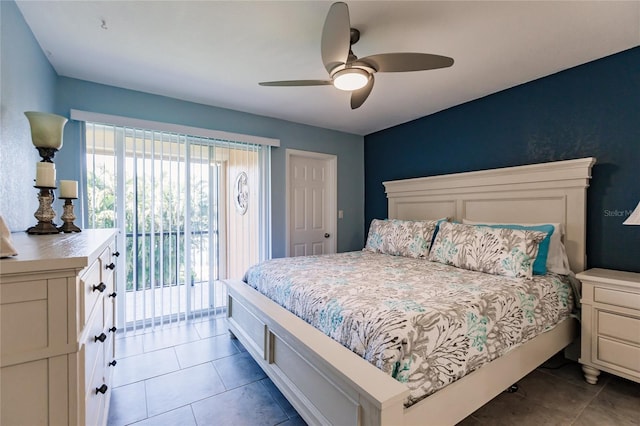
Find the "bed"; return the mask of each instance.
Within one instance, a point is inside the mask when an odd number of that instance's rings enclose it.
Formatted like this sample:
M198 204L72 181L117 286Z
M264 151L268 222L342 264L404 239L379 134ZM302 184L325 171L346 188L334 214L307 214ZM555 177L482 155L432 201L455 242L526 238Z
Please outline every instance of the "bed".
M228 319L230 332L238 338L275 384L309 424L374 425L455 424L573 342L577 331L575 320L568 318L542 333L425 397L412 398L413 390L312 326L242 281L228 279ZM384 183L388 201L388 215L390 219L417 220L433 218L499 223L558 223L564 228L564 244L571 269L576 272L583 270L585 265L586 192L595 158L573 160L388 182Z

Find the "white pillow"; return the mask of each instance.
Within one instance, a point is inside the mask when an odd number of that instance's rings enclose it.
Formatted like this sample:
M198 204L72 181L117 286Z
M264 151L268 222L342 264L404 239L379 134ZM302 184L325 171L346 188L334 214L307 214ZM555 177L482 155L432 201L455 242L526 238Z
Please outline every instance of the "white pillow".
M476 225L480 224L491 225L512 225L531 226L550 225L554 226L554 231L550 239L549 250L547 260L547 270L558 274L569 275L571 271L565 247L562 241L564 234L564 229L562 223L507 223L478 221L474 221L467 219L463 219L463 224L471 224Z

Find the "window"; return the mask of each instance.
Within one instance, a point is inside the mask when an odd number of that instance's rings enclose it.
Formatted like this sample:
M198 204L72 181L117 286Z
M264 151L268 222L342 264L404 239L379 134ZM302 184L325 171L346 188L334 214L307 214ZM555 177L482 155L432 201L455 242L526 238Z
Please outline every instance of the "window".
M118 293L127 296L118 298L118 325L129 330L158 326L180 320L221 313L226 310L226 293L220 279L241 277L249 266L268 257L270 252L269 189L270 149L268 145L194 136L177 133L103 124L86 120L85 127L87 172L88 228L119 228L119 262L126 267L118 269Z

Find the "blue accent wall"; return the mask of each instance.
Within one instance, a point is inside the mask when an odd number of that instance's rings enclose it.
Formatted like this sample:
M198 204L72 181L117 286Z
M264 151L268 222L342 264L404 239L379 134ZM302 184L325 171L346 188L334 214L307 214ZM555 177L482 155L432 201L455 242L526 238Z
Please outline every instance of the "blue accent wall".
M587 267L600 267L640 272L640 226L622 226L623 222L640 200L640 46L626 51L539 79L459 106L369 135L365 136L365 229L373 218L387 217L387 202L382 181L495 168L595 156L597 160L588 191L587 236Z
M33 187L36 171L36 163L41 160L31 141L29 122L24 115L24 111L43 111L52 112L54 108L55 87L57 75L24 20L14 1L0 1L0 154L0 212L12 232L23 231L37 223L33 215L38 207L37 190Z
M286 172L286 148L337 155L338 162L338 209L344 210L344 219L338 219L338 235L337 248L339 252L361 249L364 236L364 137L356 135L220 108L69 78L59 77L56 88L56 113L69 117L70 109L74 109L230 132L275 138L280 140L280 147L272 149L271 173L272 209L272 258L285 256L286 200L285 186ZM70 121L65 128L64 146L56 158L59 179L82 180L84 156L80 122Z

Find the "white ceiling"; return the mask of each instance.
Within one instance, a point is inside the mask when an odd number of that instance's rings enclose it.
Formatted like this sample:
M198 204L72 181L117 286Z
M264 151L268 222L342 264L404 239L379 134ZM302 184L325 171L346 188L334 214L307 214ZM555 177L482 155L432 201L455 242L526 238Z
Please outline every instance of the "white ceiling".
M331 1L139 1L17 1L18 5L33 33L59 75L348 132L365 135L640 45L640 1L348 1L352 26L361 30L361 39L352 49L359 57L388 52L424 52L454 57L455 63L451 68L409 73L377 73L374 90L361 109L350 110L349 95L330 86L302 87L260 87L259 81L328 78L320 56L320 39L323 24Z

